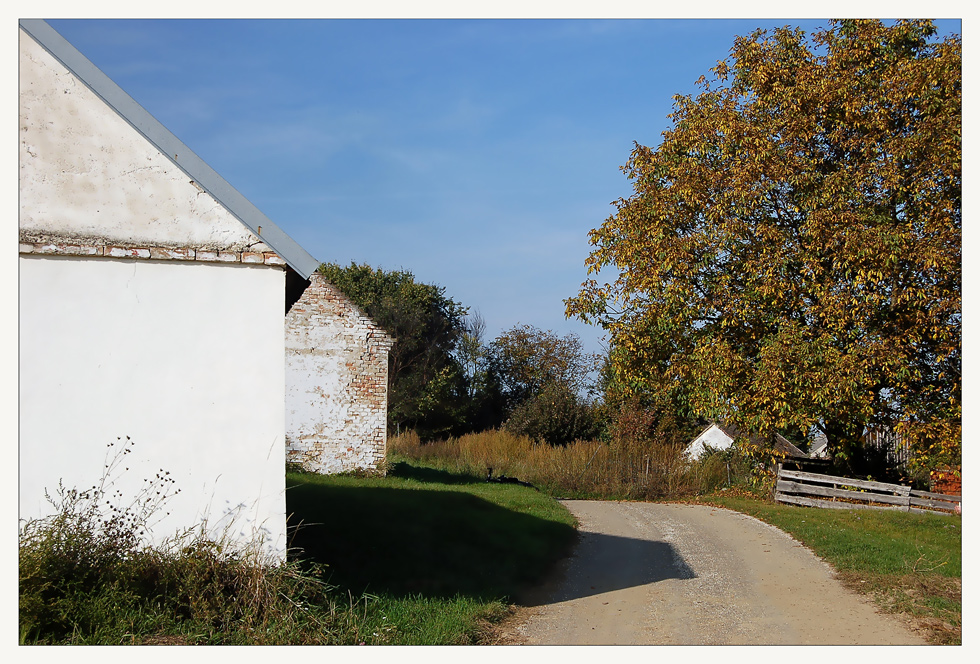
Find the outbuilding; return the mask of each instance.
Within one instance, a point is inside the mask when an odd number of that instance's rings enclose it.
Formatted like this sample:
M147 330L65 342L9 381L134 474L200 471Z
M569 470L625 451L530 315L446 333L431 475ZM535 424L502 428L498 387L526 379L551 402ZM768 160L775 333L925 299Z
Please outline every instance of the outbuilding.
M685 456L690 460L696 460L713 451L721 451L729 449L736 440L747 437L736 428L725 423L715 422L706 427L685 449ZM773 437L773 449L786 457L799 458L806 458L805 454L798 448L777 432ZM749 441L757 444L760 442L756 436L749 436Z
M318 262L42 20L20 21L19 416L20 516L31 519L51 512L47 498L61 485L83 489L97 485L111 459L128 447L111 489L133 498L160 473L178 490L159 511L154 540L204 523L215 535L261 545L279 557L286 549L285 471L287 451L302 447L306 456L297 460L321 471L378 467L384 457L388 350L393 340L316 274Z

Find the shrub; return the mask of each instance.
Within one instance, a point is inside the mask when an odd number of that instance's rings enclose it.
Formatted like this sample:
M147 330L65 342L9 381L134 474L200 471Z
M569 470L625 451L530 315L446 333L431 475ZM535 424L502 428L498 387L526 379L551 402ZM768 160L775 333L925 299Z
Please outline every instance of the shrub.
M565 445L574 441L595 438L600 434L599 418L596 407L585 401L561 383L551 382L540 393L517 406L512 412L504 426L507 431L519 436L524 436L553 445Z
M23 522L19 537L20 643L56 644L185 643L325 643L343 641L352 628L350 612L339 611L329 595L330 587L319 581L320 568L273 560L258 544L239 545L207 538L203 525L151 547L146 538L150 524L174 490L169 474L161 470L128 505L121 493L113 489L113 474L129 448L128 442L109 464L101 482L85 492L60 486L50 501L55 509L53 516Z

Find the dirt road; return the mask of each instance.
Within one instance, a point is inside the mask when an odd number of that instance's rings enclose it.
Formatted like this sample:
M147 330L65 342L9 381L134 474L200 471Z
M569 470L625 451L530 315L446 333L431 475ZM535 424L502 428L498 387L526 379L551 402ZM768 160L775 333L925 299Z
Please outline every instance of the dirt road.
M507 628L508 642L547 645L853 644L926 644L896 618L878 613L869 601L847 590L832 577L832 569L783 532L746 515L714 507L671 504L568 501L564 503L580 521L581 539L573 554L547 583L520 599L523 607Z

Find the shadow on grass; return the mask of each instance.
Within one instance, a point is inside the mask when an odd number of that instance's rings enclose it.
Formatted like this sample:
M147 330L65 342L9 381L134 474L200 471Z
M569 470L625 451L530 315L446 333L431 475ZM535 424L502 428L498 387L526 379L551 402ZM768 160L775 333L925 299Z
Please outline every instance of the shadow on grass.
M522 587L539 579L574 541L575 530L569 526L509 510L466 492L320 484L312 481L294 486L287 491L287 507L291 524L298 524L291 543L300 558L328 565L327 582L358 595L364 592L394 596L452 597L462 595L484 600L512 597ZM422 475L437 474L438 483L471 483L475 479L421 469Z
M412 465L402 462L394 462L388 470L388 476L415 480L427 483L435 483L451 485L462 485L482 483L484 479L471 475Z

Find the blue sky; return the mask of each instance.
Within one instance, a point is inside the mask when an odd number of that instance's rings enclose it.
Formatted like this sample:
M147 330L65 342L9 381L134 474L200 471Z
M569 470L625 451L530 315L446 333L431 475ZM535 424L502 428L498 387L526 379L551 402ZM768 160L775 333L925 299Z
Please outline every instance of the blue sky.
M587 233L613 212L612 201L630 194L629 182L620 171L635 141L655 146L669 122L673 94L696 93L695 81L729 53L734 37L761 27L792 25L811 30L826 23L813 20L372 20L51 20L50 24L318 260L409 270L421 281L443 285L449 296L485 316L489 338L518 323L580 335L590 350L600 350L601 330L564 317L563 299L575 294L586 276L583 263L589 252ZM961 32L959 21L939 21L941 33Z

